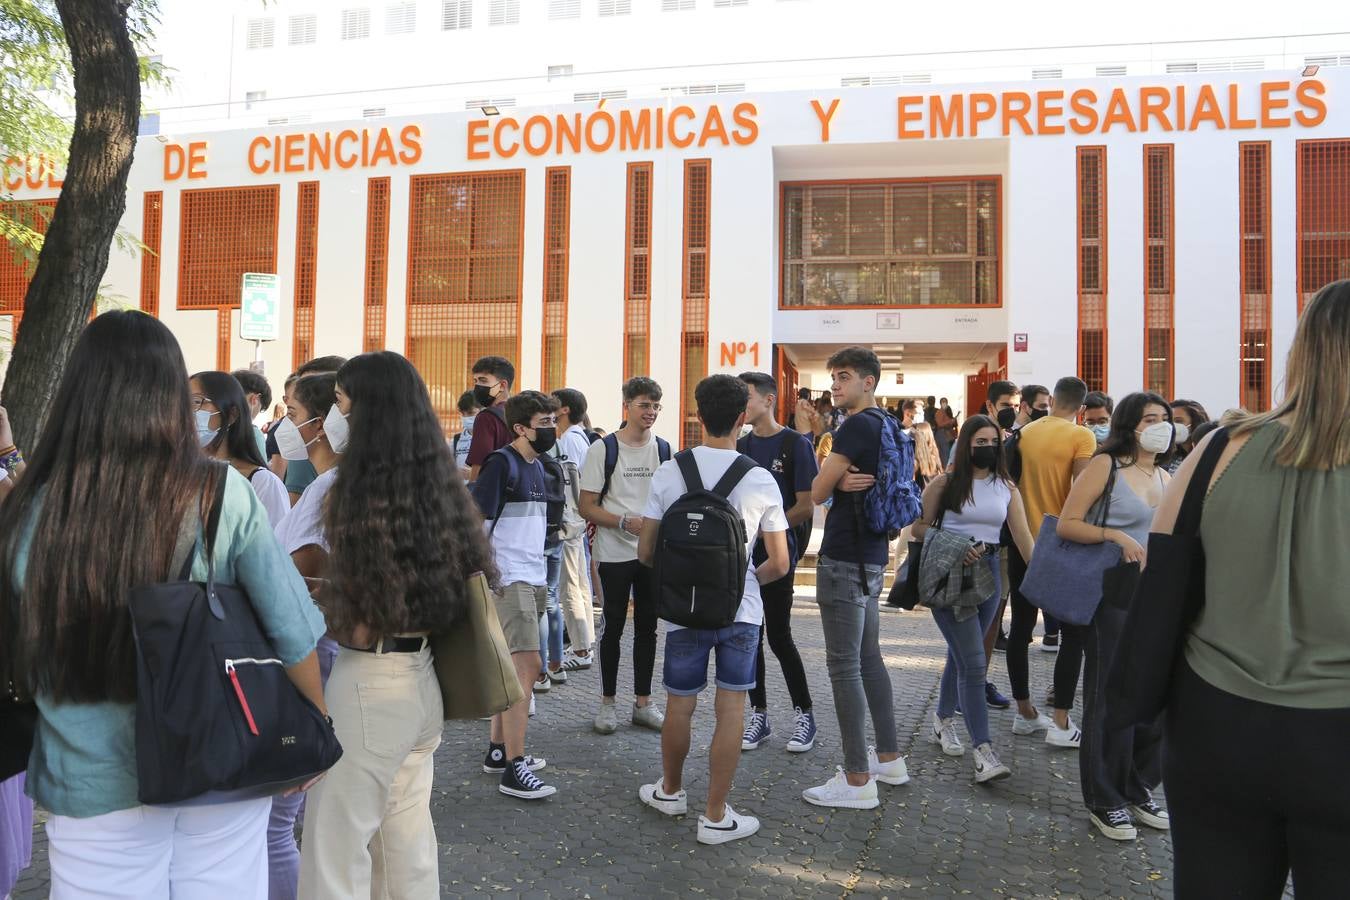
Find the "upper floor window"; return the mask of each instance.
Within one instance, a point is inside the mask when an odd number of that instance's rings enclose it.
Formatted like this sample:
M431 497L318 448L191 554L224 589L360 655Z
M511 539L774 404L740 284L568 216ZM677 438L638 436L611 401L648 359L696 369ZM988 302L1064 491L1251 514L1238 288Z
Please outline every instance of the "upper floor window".
M341 39L348 40L366 39L370 37L370 10L365 8L342 10L342 16Z
M390 35L400 35L414 33L416 28L416 3L409 1L389 4L385 11L385 34Z
M662 11L669 12L691 10L695 9L695 0L662 0Z
M288 43L293 46L313 44L317 42L317 16L312 14L290 16L288 24L289 28Z
M248 50L266 49L274 47L275 27L274 18L256 18L248 20L246 46Z
M598 12L599 16L604 17L631 15L631 0L599 0L598 5Z
M519 24L520 8L519 0L491 0L489 24L493 26L502 25L514 25Z
M580 0L549 0L549 20L580 19L581 11Z
M443 0L442 7L442 30L459 30L471 28L472 23L472 0Z

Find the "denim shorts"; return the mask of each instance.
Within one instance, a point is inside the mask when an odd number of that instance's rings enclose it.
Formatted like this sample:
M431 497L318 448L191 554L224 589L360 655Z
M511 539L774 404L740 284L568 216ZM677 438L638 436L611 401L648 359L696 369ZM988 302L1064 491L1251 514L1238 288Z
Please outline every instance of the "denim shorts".
M668 630L666 634L663 680L668 693L678 696L695 696L707 686L707 672L709 656L716 651L715 682L718 688L730 691L748 691L755 687L760 626L737 622L722 629L688 629Z

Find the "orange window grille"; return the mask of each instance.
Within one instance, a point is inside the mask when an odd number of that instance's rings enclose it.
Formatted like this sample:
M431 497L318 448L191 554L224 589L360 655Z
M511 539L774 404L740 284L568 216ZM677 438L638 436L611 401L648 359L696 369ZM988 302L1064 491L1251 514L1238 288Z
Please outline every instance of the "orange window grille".
M391 181L389 177L368 178L364 304L363 350L369 352L384 349L386 332L390 193Z
M292 370L314 357L318 235L319 181L307 181L299 184L297 194L296 255L293 300L294 322L293 331Z
M145 247L142 251L141 262L140 307L143 312L158 317L159 312L162 232L162 215L163 195L161 191L146 191L143 198L143 223L141 240Z
M1174 354L1174 188L1173 145L1144 145L1144 216L1145 220L1144 307L1144 388L1169 399L1173 398Z
M686 160L684 167L684 193L681 350L681 392L680 415L682 448L689 448L702 442L702 430L694 395L698 382L708 374L709 268L710 196L710 159Z
M1350 278L1350 139L1300 141L1297 146L1298 296L1299 311L1327 283Z
M1239 146L1241 316L1240 373L1240 401L1243 408L1257 413L1269 410L1271 402L1271 320L1272 316L1270 223L1271 219L1270 142L1243 142Z
M1108 351L1107 308L1107 215L1106 148L1102 146L1077 148L1078 321L1078 373L1090 390L1107 392Z
M13 316L13 330L17 334L18 323L23 313L26 295L33 273L33 266L9 246L0 249L0 315ZM56 199L43 199L32 201L7 201L0 204L0 212L9 220L44 235L56 203Z
M567 375L567 356L566 352L570 233L570 167L549 167L545 174L545 236L544 241L542 367L541 390L547 392L566 387Z
M280 185L257 186L186 190L181 195L179 276L177 306L181 310L215 309L217 313L217 367L227 372L230 368L231 310L239 306L242 277L245 272L276 273L279 195Z
M425 380L435 409L447 431L459 429L458 398L470 382L470 367L479 356L499 355L518 363L520 350L520 324L525 181L523 170L494 171L413 176L410 181L407 338L405 352Z
M625 292L623 349L625 381L634 376L648 374L650 313L652 197L653 164L649 162L632 162L627 165L627 189L625 243Z
M1000 304L1001 179L995 177L906 179L835 182L784 183L780 204L781 308L871 308L921 306L996 306Z

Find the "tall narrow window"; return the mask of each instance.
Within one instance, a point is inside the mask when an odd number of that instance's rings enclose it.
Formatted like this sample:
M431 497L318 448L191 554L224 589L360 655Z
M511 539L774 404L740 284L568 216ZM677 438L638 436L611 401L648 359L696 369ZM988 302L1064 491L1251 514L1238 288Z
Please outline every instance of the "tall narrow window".
M508 25L519 25L520 7L519 0L491 0L489 11L489 26Z
M366 39L370 37L371 17L369 8L359 8L342 10L341 27L341 40L347 40Z
M384 349L386 328L390 191L390 177L369 178L366 232L366 257L365 261L363 350L367 352Z
M461 30L470 28L472 24L472 0L443 0L442 7L442 30Z
M649 162L632 162L627 165L627 200L626 204L624 308L623 373L625 381L634 376L648 374L649 362L651 202L653 164Z
M140 306L142 311L157 317L159 313L161 245L162 241L162 191L146 191L143 200L143 211L142 242L146 248L142 251L141 265Z
M1102 146L1077 148L1078 323L1078 374L1091 390L1107 391L1108 332L1107 327L1107 215L1106 148Z
M1323 286L1334 281L1350 278L1350 139L1298 141L1297 169L1298 271L1298 307L1300 314L1304 306Z
M686 160L684 168L684 195L681 354L681 398L680 402L681 444L684 449L701 443L702 435L694 394L697 383L708 374L709 251L710 159Z
M4 252L0 252L0 316L12 316L11 337L17 336L19 322L23 314L26 295L33 273L33 264L17 257L6 247ZM53 198L33 201L19 201L15 200L0 202L0 214L8 221L41 235L45 233L56 202Z
M1145 223L1144 294L1144 347L1145 351L1144 388L1169 399L1173 397L1174 353L1174 217L1173 144L1144 146L1144 201Z
M1271 402L1270 352L1272 307L1271 289L1270 202L1270 142L1244 142L1239 145L1240 165L1240 256L1241 288L1240 401L1243 408L1255 412L1269 410Z
M294 324L293 329L292 370L314 357L315 313L318 239L319 181L306 181L299 184L297 193L296 254L293 297Z
M570 167L550 167L546 172L544 265L543 284L542 390L546 392L565 387L567 379L566 351L570 232Z
M427 383L434 407L448 431L460 426L456 401L469 378L469 367L482 355L501 355L519 366L523 228L525 183L522 170L412 176L410 180L407 343L405 353Z

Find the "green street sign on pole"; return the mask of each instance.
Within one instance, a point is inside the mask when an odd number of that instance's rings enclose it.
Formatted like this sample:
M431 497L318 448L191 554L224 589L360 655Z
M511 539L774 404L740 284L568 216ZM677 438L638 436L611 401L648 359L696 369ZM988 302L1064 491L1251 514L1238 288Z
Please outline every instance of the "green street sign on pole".
M258 342L278 340L279 336L280 284L278 274L246 273L242 275L240 329L240 339Z

